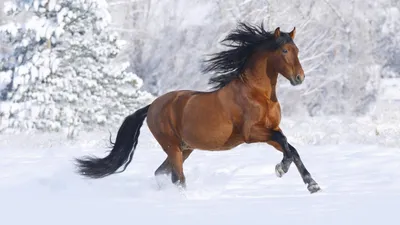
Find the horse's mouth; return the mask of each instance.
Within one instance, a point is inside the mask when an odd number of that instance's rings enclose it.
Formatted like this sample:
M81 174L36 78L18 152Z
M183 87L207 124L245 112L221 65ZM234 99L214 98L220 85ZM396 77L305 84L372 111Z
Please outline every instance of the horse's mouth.
M292 86L296 86L302 84L303 81L301 80L297 80L291 79L290 82Z

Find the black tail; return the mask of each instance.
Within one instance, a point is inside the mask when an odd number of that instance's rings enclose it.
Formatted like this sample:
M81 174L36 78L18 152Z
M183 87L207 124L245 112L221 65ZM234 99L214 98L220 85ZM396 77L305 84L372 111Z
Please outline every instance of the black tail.
M92 178L100 178L116 173L120 173L124 171L131 161L136 147L138 142L138 138L140 133L140 129L147 114L150 105L145 107L138 110L133 114L126 117L124 121L119 129L116 139L115 143L111 143L113 147L109 155L104 158L90 157L85 157L82 159L76 159L78 165L78 171L81 175L86 176ZM116 172L123 164L124 166L123 171Z

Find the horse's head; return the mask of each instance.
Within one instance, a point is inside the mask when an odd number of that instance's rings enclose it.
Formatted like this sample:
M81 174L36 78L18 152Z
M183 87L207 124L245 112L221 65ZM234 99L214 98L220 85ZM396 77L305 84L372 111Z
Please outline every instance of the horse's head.
M258 76L265 76L265 73L271 75L276 75L280 73L290 81L292 85L298 85L302 83L304 79L304 72L298 58L298 49L293 40L296 32L295 28L289 33L281 32L278 26L274 31L266 31L261 23L260 27L249 25L244 23L240 23L238 28L229 33L221 42L230 49L214 54L212 58L208 60L204 72L213 72L218 75L210 79L210 83L216 84L215 88L221 88L233 80L245 76L247 68L251 70L256 67L261 68L265 67L266 71L258 70L256 72Z
M299 51L293 40L295 36L296 29L295 28L289 33L280 32L280 27L276 28L274 33L275 41L278 43L279 47L270 55L268 59L271 63L275 69L275 71L281 74L290 81L291 85L298 85L302 83L305 77L304 72L300 63L298 56ZM291 41L286 41L289 39Z

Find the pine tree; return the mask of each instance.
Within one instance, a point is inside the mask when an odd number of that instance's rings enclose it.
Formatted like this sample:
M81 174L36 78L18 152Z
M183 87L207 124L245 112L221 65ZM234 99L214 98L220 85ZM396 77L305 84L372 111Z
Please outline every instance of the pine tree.
M0 33L6 37L8 42L12 44L14 52L1 60L0 76L3 82L8 84L2 93L2 98L7 100L1 103L0 110L3 114L2 128L35 129L46 131L59 131L65 129L73 136L75 132L84 129L92 129L99 125L119 124L122 117L127 115L150 101L153 97L146 92L140 91L142 80L134 74L127 71L128 63L120 62L117 58L125 43L117 38L119 37L108 29L110 18L105 0L35 0L28 3L22 0L17 0L12 4L8 4L8 13L15 15L24 12L28 12L33 15L25 24L8 24L0 29Z

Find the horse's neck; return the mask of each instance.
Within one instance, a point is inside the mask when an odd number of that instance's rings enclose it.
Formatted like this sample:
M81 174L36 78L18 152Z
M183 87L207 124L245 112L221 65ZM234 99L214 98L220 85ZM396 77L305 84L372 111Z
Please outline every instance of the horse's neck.
M271 67L267 67L267 54L257 53L259 54L254 56L249 68L246 72L247 73L246 77L247 83L251 86L253 90L256 90L264 95L269 99L273 101L277 101L276 90L277 81L278 73Z

